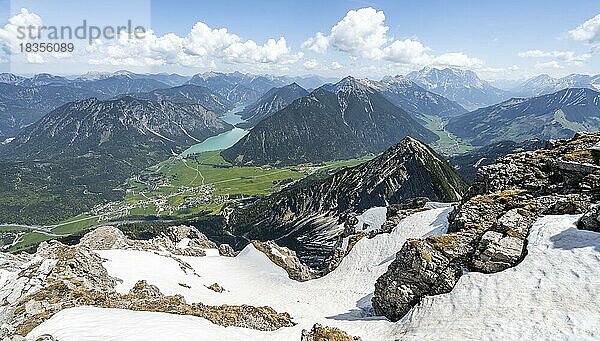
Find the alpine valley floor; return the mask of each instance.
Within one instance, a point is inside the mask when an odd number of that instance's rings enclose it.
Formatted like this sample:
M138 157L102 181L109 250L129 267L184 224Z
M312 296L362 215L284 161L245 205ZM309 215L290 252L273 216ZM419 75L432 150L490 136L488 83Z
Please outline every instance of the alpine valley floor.
M469 273L462 276L452 292L426 298L401 320L395 323L372 315L371 301L375 280L384 273L397 252L407 239L442 234L447 230L447 217L452 207L441 207L414 214L402 220L390 234L381 234L371 239L363 238L358 242L336 270L321 278L303 282L291 281L285 271L274 264L251 244L235 257L223 257L214 252L204 257L176 256L190 264L199 276L185 274L173 258L162 257L152 252L125 250L110 250L98 251L109 274L122 280L116 290L125 294L140 279L157 286L166 295L182 294L188 302L202 302L206 304L234 304L267 305L281 312L288 312L297 325L272 331L220 326L199 317L92 307L87 306L63 310L31 331L26 338L33 340L44 334L50 334L59 341L84 340L299 340L303 329L309 329L315 323L339 328L364 340L533 339L600 339L600 306L596 303L600 293L597 275L600 271L600 234L593 232L578 230L575 225L579 215L547 216L537 220L528 238L528 254L524 261L515 267L495 274ZM385 209L371 209L360 218L381 224ZM222 294L204 288L216 282L226 290Z

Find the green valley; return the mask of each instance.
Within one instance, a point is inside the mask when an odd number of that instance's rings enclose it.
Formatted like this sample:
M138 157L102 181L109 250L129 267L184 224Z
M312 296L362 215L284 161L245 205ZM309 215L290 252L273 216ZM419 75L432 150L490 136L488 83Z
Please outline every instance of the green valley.
M108 224L118 225L133 222L150 222L155 221L176 223L180 220L219 214L225 206L253 198L266 196L300 180L331 173L340 169L355 166L371 159L374 156L366 156L362 158L283 167L269 167L234 166L223 159L219 150L205 152L184 157L175 156L143 171L128 180L120 189L126 192L124 199L94 206L90 211L65 220L54 225L32 228L14 226L4 227L2 245L12 252L28 250L45 240L67 238L71 235L77 235L93 227Z

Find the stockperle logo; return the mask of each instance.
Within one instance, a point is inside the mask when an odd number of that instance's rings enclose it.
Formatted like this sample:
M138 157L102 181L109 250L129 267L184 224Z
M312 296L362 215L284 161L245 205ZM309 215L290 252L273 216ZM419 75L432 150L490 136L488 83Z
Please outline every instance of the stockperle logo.
M84 19L81 25L76 26L66 25L63 26L23 25L16 27L16 39L23 41L18 44L20 52L73 52L75 47L74 40L85 40L88 44L92 44L94 40L101 39L109 40L113 39L117 39L124 36L130 39L145 39L147 28L143 26L133 24L132 20L128 20L126 25L118 26L105 26L91 25Z
M128 20L126 25L120 26L104 26L88 25L87 20L83 20L81 25L75 27L71 26L38 26L34 25L22 26L17 26L17 39L26 40L71 40L76 39L87 40L90 45L96 39L114 39L126 33L131 38L140 39L144 39L146 35L147 29L142 26L134 26L131 20Z

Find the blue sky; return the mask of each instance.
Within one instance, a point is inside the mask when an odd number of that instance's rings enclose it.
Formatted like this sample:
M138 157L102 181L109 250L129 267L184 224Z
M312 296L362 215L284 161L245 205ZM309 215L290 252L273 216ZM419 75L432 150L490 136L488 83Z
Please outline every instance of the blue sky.
M28 10L28 21L33 14L47 25L78 25L84 19L99 25L119 25L129 20L154 30L153 37L144 42L120 44L110 41L90 47L86 43L78 42L77 54L70 56L28 56L8 54L1 69L24 73L46 72L63 73L80 73L92 70L109 71L119 69L153 72L175 72L190 74L211 70L260 72L280 74L322 74L328 76L341 76L347 74L377 78L387 74L404 73L427 66L441 67L452 66L473 69L485 79L523 78L542 73L560 76L572 73L600 74L600 15L600 0L561 1L348 1L193 1L139 0L127 1L23 0L7 1L0 1L0 12L6 25L10 18L21 14L21 7ZM322 32L320 44L306 42L318 32ZM572 32L587 21L588 25L578 35ZM192 27L200 22L202 26L193 32ZM4 37L0 29L0 39ZM338 25L337 31L331 29Z

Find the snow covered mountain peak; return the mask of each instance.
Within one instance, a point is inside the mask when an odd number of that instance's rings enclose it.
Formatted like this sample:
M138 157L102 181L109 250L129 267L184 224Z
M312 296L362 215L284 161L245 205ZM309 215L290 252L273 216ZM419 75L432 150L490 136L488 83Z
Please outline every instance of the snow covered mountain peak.
M480 88L485 87L487 82L480 79L473 71L454 68L448 68L440 69L427 67L418 71L412 72L407 75L407 78L419 83L428 84L432 88L440 87L445 88L452 86L458 86Z
M494 87L486 81L479 78L474 71L455 68L448 68L440 69L427 67L417 71L409 72L406 77L420 86L428 90L443 96L449 99L457 102L467 109L472 110L481 107L497 103L509 97L509 95L504 91Z

